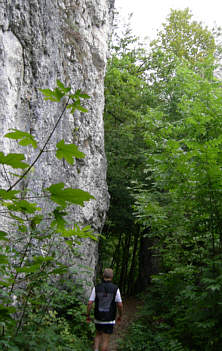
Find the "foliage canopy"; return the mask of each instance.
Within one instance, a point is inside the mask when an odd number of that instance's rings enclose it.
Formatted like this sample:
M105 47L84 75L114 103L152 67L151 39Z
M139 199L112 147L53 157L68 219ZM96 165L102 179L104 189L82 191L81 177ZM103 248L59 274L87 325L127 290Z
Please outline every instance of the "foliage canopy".
M148 52L143 51L143 57L141 62L141 50L120 50L121 45L116 45L119 51L110 62L107 75L107 82L105 126L114 133L113 140L117 139L118 147L115 151L108 134L107 145L111 191L111 204L109 237L113 240L119 229L119 237L126 239L116 240L116 249L123 254L127 251L129 262L135 264L134 271L140 280L149 275L151 282L141 317L131 329L131 334L123 343L123 350L204 350L221 350L221 317L220 306L222 302L221 287L221 241L222 237L221 226L222 209L221 204L222 177L221 170L221 115L222 109L221 80L215 76L220 48L216 43L217 39L212 31L193 20L190 11L187 9L183 11L172 10L156 39ZM119 211L120 215L125 210L128 223L133 223L131 227L132 231L121 233L121 218L116 220L115 213ZM131 201L125 201L124 208L113 190L118 188L118 183L122 183L122 191ZM129 61L133 67L126 70L131 79L121 79ZM114 262L118 272L126 262L122 259L121 263ZM112 84L117 76L119 85L112 89ZM135 239L138 235L141 239L135 248ZM128 278L130 276L131 268L130 263L127 267ZM126 90L129 80L129 94L122 95ZM123 161L129 160L132 151L133 163ZM134 61L130 61L136 52L138 55ZM127 284L135 284L135 280L129 280ZM120 165L126 177L121 176ZM151 269L154 261L156 272ZM135 250L137 259L133 260ZM135 238L127 240L126 236ZM120 223L116 232L115 227ZM136 86L136 91L131 90Z

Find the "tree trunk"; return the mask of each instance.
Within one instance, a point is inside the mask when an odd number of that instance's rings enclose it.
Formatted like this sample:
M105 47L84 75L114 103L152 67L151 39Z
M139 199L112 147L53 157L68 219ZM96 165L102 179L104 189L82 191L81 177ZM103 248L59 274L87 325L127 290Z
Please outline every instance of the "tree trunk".
M129 260L129 253L131 238L131 234L125 234L125 240L123 248L122 257L123 257L121 270L120 281L120 286L123 294L125 294L127 289L126 285L127 283L128 262Z
M138 279L136 284L136 288L137 292L141 292L141 291L145 290L150 283L150 278L152 274L157 273L158 268L156 259L153 257L153 253L151 249L153 245L153 241L149 237L142 235L140 240L139 257L139 272Z
M130 270L128 277L128 281L127 294L129 296L133 295L135 291L135 286L136 270L136 264L137 252L139 237L139 232L137 232L134 236L134 242L132 258Z

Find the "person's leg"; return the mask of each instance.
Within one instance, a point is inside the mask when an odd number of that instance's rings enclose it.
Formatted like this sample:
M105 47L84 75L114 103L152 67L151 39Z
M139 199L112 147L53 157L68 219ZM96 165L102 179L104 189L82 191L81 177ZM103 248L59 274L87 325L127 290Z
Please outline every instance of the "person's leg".
M110 338L110 334L104 333L102 335L102 342L101 351L108 351L108 346Z
M96 333L96 335L94 341L94 351L99 351L99 346L101 345L102 339L102 332L97 330Z

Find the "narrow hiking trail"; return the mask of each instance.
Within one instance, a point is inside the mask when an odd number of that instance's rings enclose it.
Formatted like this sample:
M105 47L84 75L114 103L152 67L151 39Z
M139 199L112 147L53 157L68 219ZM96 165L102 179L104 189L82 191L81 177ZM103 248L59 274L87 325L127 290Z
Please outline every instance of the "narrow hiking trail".
M138 307L142 305L142 304L141 300L139 300L133 297L129 297L131 298L123 299L124 309L124 311L122 321L120 325L116 325L114 331L114 332L111 337L109 347L109 351L116 351L118 350L117 345L118 347L118 339L123 337L127 330L130 324L136 317L136 312L138 309Z

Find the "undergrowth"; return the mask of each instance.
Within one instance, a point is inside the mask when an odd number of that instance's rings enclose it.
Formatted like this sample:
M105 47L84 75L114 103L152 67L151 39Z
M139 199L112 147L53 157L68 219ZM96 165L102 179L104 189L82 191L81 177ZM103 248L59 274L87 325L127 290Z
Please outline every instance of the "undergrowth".
M148 291L144 297L144 304L140 312L138 317L130 327L126 336L120 343L119 351L220 351L222 348L221 326L222 316L221 308L222 300L221 286L222 282L221 277L221 264L217 267L215 262L215 269L218 268L217 276L208 267L202 268L202 277L199 276L198 281L194 274L184 274L188 272L176 270L154 276L152 284Z
M38 304L37 297L38 289L36 289L36 306L32 305L28 310L24 324L17 336L12 338L9 334L1 336L0 345L0 350L15 351L55 351L74 351L91 350L89 342L93 339L94 328L93 324L86 325L85 320L85 303L82 297L84 292L80 286L75 286L70 281L66 281L64 289L60 287L64 282L60 282L59 287L51 286L45 284L45 294L52 295L50 303L44 307L44 300L41 304L41 308Z

